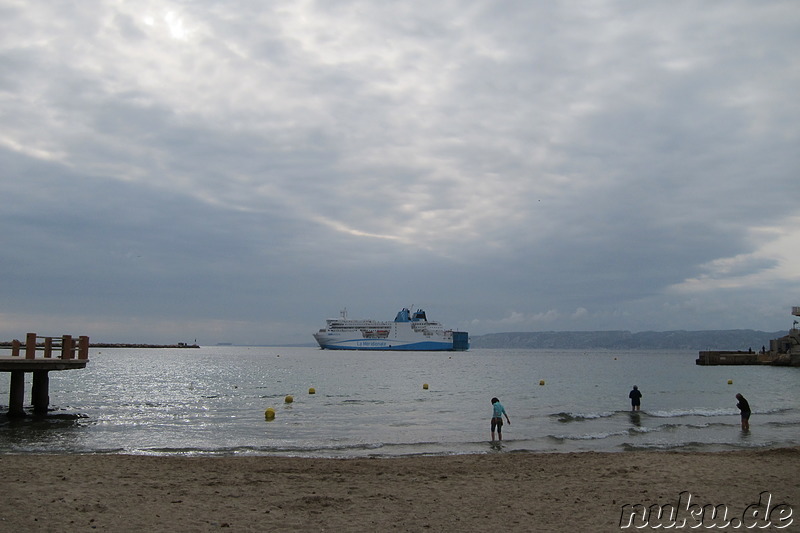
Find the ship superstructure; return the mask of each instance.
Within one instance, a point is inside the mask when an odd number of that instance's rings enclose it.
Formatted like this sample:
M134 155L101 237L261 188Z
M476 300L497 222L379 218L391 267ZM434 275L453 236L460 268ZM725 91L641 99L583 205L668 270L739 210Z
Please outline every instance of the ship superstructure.
M325 327L313 335L322 349L362 350L445 351L463 351L469 349L468 333L445 329L439 322L427 320L426 312L420 308L413 312L408 308L404 308L396 314L394 321L381 321L369 319L348 319L346 310L341 311L339 318L327 319Z

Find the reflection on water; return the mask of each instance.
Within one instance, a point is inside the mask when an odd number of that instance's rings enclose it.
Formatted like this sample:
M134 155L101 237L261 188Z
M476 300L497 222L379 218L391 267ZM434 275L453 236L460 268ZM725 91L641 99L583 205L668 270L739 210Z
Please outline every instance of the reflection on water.
M223 347L184 350L103 349L103 353L92 353L88 369L50 373L51 415L12 421L0 415L0 453L113 452L164 454L271 454L333 457L533 451L617 451L641 449L727 449L797 445L800 426L800 382L797 369L769 367L697 367L692 352L638 352L526 350L474 350L464 353L329 352L313 348ZM505 427L502 446L489 445L491 397L499 396L514 423ZM741 433L734 394L740 390L749 398L753 411L751 433ZM631 412L628 391L635 382L646 397L643 411ZM0 403L8 398L8 380L0 382ZM267 423L264 414L268 406L275 410L275 419ZM295 401L288 405L283 398L291 394Z

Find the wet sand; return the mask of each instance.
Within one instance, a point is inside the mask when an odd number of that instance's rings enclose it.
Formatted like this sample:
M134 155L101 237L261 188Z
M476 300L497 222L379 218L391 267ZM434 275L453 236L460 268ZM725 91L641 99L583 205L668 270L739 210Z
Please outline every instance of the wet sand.
M800 509L800 447L773 450L706 453L675 452L572 453L566 454L505 453L477 455L367 459L319 459L272 457L162 457L119 455L0 455L0 492L4 501L0 509L0 531L274 531L538 531L620 531L620 518L632 515L630 506L623 514L623 505L679 505L680 494L691 495L691 505L725 505L728 520L740 520L745 512L756 511L761 492L771 493L771 510L782 503L771 515L773 527L793 521L785 531L800 527L800 516L785 517L786 510ZM693 519L687 509L675 519ZM657 520L650 518L645 530L650 530ZM690 531L691 520L683 528Z

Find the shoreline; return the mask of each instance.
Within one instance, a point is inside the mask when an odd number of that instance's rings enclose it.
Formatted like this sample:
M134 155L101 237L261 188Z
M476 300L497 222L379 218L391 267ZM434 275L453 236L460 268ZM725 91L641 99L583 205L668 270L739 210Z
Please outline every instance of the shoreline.
M713 452L642 451L541 453L521 452L463 455L337 459L270 456L177 456L49 454L0 454L0 487L7 501L0 511L0 530L51 531L83 531L89 528L119 532L148 530L193 531L227 530L232 531L466 531L495 530L516 531L619 530L624 506L679 505L688 494L697 505L724 505L730 519L740 517L768 492L772 508L800 509L800 486L796 481L799 447ZM776 510L773 514L773 528L779 517ZM786 520L800 521L796 513Z

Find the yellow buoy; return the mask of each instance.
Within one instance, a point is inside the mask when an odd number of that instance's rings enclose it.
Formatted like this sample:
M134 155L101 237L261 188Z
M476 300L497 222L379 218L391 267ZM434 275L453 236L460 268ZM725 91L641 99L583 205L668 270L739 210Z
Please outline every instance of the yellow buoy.
M310 387L312 388L309 388L308 393L311 394L315 394L316 392L315 388L314 387Z
M270 407L265 410L265 419L267 420L271 420L275 418L275 410L271 407Z
M545 385L545 380L540 380L539 383L540 387L541 386Z
M291 395L287 395L285 398L285 403L292 403L293 401L293 396Z
M730 385L733 384L733 380L729 379L727 383Z
M426 390L429 388L429 385L426 383L423 384L423 389Z

